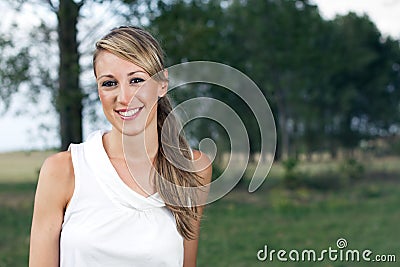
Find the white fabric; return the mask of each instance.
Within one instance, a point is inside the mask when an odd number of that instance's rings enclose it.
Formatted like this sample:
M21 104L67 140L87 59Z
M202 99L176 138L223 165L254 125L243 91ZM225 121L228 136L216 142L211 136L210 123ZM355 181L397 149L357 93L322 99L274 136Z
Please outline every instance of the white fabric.
M165 204L157 193L146 198L132 190L121 180L105 152L102 141L103 131L97 131L89 136L88 140L81 144L71 144L70 148L75 175L75 189L69 205L65 212L60 241L60 267L94 267L98 266L111 267L124 267L133 266L142 267L162 266L181 267L183 263L183 239L176 229L176 223L172 214L165 206Z

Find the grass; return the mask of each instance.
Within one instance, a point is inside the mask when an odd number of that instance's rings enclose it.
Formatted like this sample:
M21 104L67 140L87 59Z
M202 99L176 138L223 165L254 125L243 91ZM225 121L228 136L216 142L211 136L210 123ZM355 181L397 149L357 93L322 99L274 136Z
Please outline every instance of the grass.
M0 183L9 182L29 182L36 181L40 168L45 158L54 153L55 152L49 151L45 152L37 151L30 152L20 152L4 153L0 153Z
M199 253L199 266L352 266L365 266L365 263L321 262L312 263L268 262L259 262L255 254L266 245L271 249L284 249L288 251L292 249L313 249L320 251L329 247L336 248L336 240L343 237L348 241L349 249L371 249L374 253L387 254L395 254L399 258L400 245L398 241L400 214L397 207L400 202L400 184L392 182L376 186L375 191L379 191L379 196L369 193L371 185L367 183L358 185L356 189L348 189L341 192L329 193L324 194L306 189L291 192L279 187L268 189L268 181L262 188L253 195L243 191L233 191L223 199L209 206L205 212L205 219L202 225L202 232ZM378 266L396 266L392 264L382 264Z
M2 183L0 186L0 238L0 267L23 266L27 266L28 259L29 237L35 185L34 183Z
M375 254L395 254L398 262L400 258L400 248L398 224L400 220L399 206L400 202L400 173L398 159L373 160L363 179L343 188L321 191L308 188L299 188L295 190L287 190L282 183L282 167L278 164L274 165L270 176L256 193L249 194L243 187L233 190L223 198L207 206L202 224L198 258L198 266L238 266L338 266L397 266L396 263L377 263L328 261L318 262L278 262L276 256L274 261L258 261L256 253L266 245L271 249L284 249L288 251L292 249L313 249L317 252L330 247L336 249L336 239L345 238L348 243L348 249L370 249ZM10 155L0 155L1 162L0 175L0 266L27 266L30 228L35 184L39 167L48 153L33 152L29 155L24 153L14 153ZM325 167L321 164L302 165L302 171L320 169L329 170L333 169L331 162Z

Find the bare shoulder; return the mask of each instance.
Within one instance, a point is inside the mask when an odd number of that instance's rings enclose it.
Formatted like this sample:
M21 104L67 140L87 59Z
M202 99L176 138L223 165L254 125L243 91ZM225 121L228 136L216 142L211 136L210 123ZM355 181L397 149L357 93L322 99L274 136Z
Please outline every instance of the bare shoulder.
M66 205L71 197L74 189L74 173L71 154L69 151L63 151L55 154L47 158L44 162L41 168L38 183L37 193L39 192L45 195L52 196L57 200L61 202Z
M73 193L74 187L74 179L71 154L70 152L61 152L47 158L44 162L41 169L36 190L30 240L30 247L29 266L59 266L59 241L65 210Z
M212 170L212 163L208 156L200 151L196 150L192 150L193 154L194 162L194 166L198 175L203 178L203 185L207 184L211 182Z
M40 176L48 176L53 177L49 179L57 179L60 183L62 180L72 180L69 178L73 177L73 170L72 159L70 151L63 151L50 156L45 160L41 168ZM63 182L69 182L65 181Z

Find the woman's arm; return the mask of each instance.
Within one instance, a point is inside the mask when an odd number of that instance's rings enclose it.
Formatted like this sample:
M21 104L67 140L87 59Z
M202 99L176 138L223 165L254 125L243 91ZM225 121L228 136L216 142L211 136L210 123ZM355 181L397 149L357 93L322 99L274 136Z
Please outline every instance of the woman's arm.
M70 152L61 152L46 159L41 169L36 191L31 231L29 265L31 267L59 267L59 244L61 228L65 209L72 195L74 188L74 176Z
M200 219L195 222L197 230L196 239L192 240L184 239L184 267L196 267L197 252L198 248L198 243L200 231ZM197 150L193 150L193 154L195 162L195 169L201 170L197 173L202 179L203 185L207 185L211 182L212 170L212 166L210 161L206 155ZM199 208L200 216L203 211L203 205Z

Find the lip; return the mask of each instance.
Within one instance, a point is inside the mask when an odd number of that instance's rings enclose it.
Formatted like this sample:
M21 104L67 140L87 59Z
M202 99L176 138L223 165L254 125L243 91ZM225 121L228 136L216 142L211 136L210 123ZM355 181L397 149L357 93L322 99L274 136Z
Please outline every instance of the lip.
M130 120L132 120L138 117L142 110L144 106L140 106L142 107L129 108L115 109L114 111L121 119L125 121ZM128 112L135 109L139 109L134 115L130 116L125 116L119 113L122 112Z

